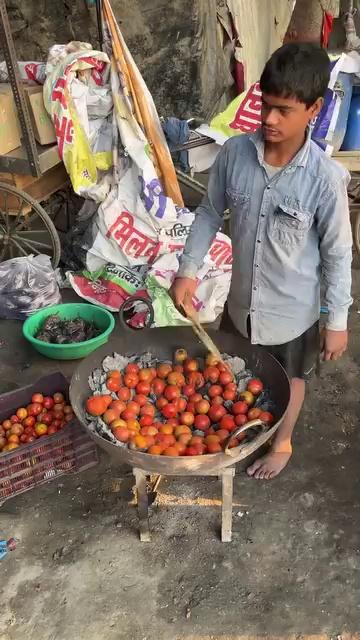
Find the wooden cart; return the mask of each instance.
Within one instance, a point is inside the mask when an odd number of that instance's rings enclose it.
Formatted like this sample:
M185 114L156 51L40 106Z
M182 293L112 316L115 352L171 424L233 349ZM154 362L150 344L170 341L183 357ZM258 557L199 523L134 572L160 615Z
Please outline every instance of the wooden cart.
M353 231L354 244L359 256L360 254L360 150L358 151L340 151L333 155L334 159L347 168L351 175L351 180L348 189L349 202Z

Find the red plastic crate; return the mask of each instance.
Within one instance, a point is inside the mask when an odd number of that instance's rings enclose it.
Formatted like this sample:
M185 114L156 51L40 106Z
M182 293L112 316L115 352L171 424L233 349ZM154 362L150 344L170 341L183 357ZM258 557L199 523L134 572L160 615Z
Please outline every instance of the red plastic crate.
M96 445L76 419L56 434L40 438L33 442L22 446L10 452L0 453L0 505L8 499L14 496L68 473L78 473L99 463ZM12 415L19 406L25 406L31 402L31 396L37 391L51 396L58 390L68 397L69 382L61 373L54 373L37 381L34 385L28 386L0 396L0 422Z

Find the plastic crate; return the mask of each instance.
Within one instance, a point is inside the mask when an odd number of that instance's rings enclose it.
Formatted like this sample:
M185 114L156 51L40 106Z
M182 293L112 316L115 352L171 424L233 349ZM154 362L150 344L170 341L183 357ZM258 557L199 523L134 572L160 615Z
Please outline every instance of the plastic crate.
M0 453L0 505L8 499L35 487L68 473L78 473L94 466L98 463L97 447L81 425L75 419L63 429L54 435L42 437L31 443L24 445L10 452ZM38 380L36 384L28 386L0 396L0 422L14 413L16 409L30 403L33 393L40 392L46 395L52 395L58 390L68 397L69 382L61 373L55 373Z

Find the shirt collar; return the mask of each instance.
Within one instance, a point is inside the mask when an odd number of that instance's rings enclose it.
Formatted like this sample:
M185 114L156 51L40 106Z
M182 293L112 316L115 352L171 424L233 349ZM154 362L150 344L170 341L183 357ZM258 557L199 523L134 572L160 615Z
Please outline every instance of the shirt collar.
M295 156L286 167L283 168L288 171L292 171L299 167L305 167L307 162L310 150L311 140L311 131L309 126L306 132L306 138L304 144ZM253 143L256 149L258 158L259 164L263 166L264 164L264 143L261 126L257 131L249 136L250 139Z

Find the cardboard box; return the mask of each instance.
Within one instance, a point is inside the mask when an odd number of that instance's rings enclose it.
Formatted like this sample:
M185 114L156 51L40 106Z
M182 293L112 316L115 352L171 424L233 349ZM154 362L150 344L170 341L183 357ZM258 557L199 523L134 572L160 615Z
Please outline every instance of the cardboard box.
M44 106L43 93L43 86L24 86L24 90L27 97L33 126L35 139L42 145L47 145L56 142L56 138L54 126Z
M0 86L0 155L5 155L21 145L21 132L17 114L17 111L11 88L8 85Z

